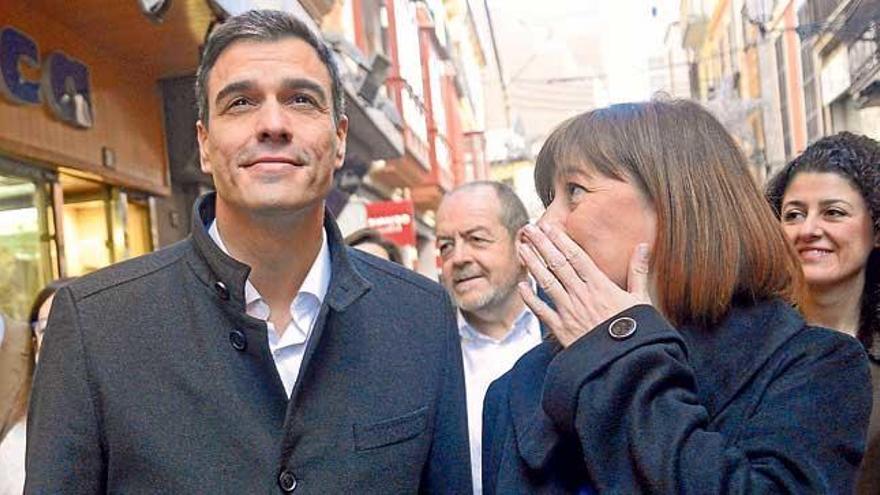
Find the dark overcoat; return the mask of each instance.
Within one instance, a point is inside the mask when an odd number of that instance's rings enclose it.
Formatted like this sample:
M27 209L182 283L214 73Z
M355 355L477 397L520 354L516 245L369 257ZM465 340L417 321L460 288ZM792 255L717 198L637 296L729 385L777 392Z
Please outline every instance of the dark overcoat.
M857 479L856 494L861 495L875 495L880 494L880 338L875 338L875 342L869 355L871 359L870 367L873 385L873 408L868 430L866 451Z
M511 371L491 385L484 409L483 487L486 494L554 493L673 494L852 493L855 475L865 447L865 434L871 409L870 379L865 352L855 339L835 331L807 326L795 311L779 300L733 309L715 329L674 329L651 306L638 306L608 320L563 351L556 342L546 342L526 354ZM619 317L631 317L637 324L631 336L621 339L628 327L618 324L616 332L609 332Z
M392 263L344 247L334 220L325 220L332 267L331 282L306 349L303 364L291 398L287 398L269 350L266 323L245 313L244 286L250 269L221 252L205 230L214 216L214 198L211 194L195 205L192 237L166 249L101 270L70 285L56 296L38 369L28 421L26 494L84 493L219 493L242 494L293 492L300 494L360 493L467 493L471 488L462 366L453 308L440 285Z

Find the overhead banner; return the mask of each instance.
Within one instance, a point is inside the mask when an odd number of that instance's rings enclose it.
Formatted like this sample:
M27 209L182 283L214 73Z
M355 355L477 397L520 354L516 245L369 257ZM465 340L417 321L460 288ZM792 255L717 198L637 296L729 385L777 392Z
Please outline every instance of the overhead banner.
M385 238L399 246L416 246L414 203L410 200L402 201L387 201L370 203L366 205L368 227L376 230Z

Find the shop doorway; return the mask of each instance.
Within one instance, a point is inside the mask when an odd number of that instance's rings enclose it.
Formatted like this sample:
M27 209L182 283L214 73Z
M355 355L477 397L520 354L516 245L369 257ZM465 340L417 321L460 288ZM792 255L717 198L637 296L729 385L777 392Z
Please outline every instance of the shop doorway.
M154 248L151 217L151 197L140 193L127 191L102 183L63 173L59 177L63 198L63 215L66 276L80 276L116 262L151 252Z
M40 289L53 279L84 275L119 261L151 252L155 247L155 199L144 193L127 191L63 168L57 171L26 164L0 156L0 312L17 321L27 321L31 302Z

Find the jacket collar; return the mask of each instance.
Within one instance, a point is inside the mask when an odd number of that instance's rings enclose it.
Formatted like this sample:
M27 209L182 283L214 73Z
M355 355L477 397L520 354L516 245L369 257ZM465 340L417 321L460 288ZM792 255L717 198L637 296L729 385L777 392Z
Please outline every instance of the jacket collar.
M250 267L225 254L209 236L208 227L215 216L216 193L210 192L200 197L194 204L192 217L191 234L197 256L191 264L196 274L205 284L215 288L220 293L223 289L217 289L219 283L228 291L229 301L239 312L245 312L245 284L250 271ZM370 289L372 285L356 270L348 256L341 235L335 221L329 212L325 212L324 224L331 261L331 279L324 302L337 311L342 311ZM296 250L292 247L291 255L296 256Z
M738 391L758 373L772 355L805 326L797 312L784 302L776 300L743 307L734 307L720 324L710 330L687 327L678 329L684 340L689 362L696 376L700 401L713 417L735 397ZM520 455L527 465L537 470L546 466L562 443L563 437L544 411L542 405L542 396L545 373L550 363L562 347L554 341L547 341L531 352L511 371L509 402L514 433Z

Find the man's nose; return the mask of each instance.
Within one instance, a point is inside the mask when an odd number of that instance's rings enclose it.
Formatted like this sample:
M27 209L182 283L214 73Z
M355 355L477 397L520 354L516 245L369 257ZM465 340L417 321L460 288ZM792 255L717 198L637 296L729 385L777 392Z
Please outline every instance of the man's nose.
M257 123L258 140L261 142L277 142L286 143L292 140L291 124L289 118L282 105L277 102L267 102L259 109L259 119Z
M460 265L465 263L470 260L469 252L464 241L457 241L453 244L453 248L451 256L451 260L454 265Z

